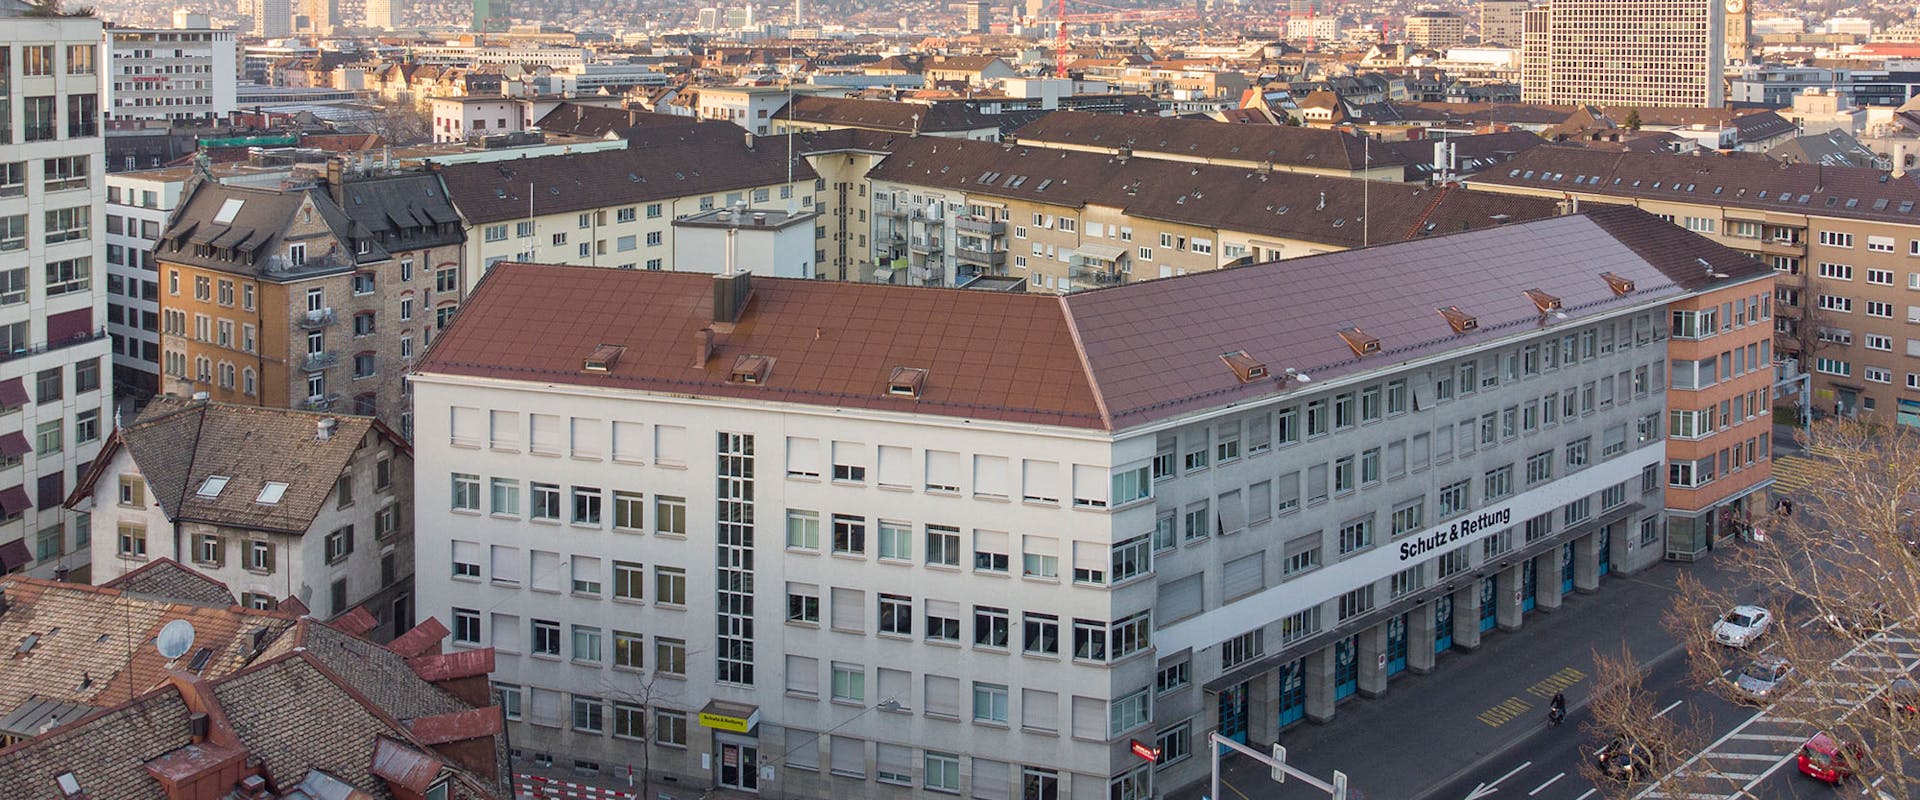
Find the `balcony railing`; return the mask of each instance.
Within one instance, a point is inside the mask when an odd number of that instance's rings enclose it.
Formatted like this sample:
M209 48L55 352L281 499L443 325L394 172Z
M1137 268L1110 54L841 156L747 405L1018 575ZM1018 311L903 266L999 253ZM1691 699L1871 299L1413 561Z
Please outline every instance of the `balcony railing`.
M907 209L903 207L890 205L876 205L874 211L875 215L894 217L903 216L907 214Z
M297 319L297 323L303 330L319 330L336 323L336 315L334 309L329 307L316 310L310 310Z
M0 349L0 362L7 361L56 350L105 338L107 334L105 326L90 331L86 331L54 341L49 341L6 349Z
M1004 221L991 220L985 217L966 215L955 218L958 230L976 232L992 236L999 236L1006 234L1006 225Z
M316 411L330 411L339 399L338 393L326 393L328 394L310 396L304 399L300 405L301 410Z
M303 369L307 371L319 371L338 365L338 356L331 352L308 353L303 363Z
M964 247L957 247L954 252L958 262L987 267L998 270L1004 268L1006 261L1006 251L992 251L975 249Z
M1115 270L1094 266L1072 266L1069 271L1070 277L1074 280L1105 285L1115 285L1123 282L1124 275Z
M944 247L943 242L937 238L915 238L909 247L913 252L929 254L937 254L943 251Z

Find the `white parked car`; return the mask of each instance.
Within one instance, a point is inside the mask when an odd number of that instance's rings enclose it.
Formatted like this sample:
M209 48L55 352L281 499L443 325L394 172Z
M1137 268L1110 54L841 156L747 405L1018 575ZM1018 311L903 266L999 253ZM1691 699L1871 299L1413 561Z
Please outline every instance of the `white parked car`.
M1726 646L1744 648L1766 633L1774 618L1768 610L1754 605L1739 605L1732 609L1713 625L1712 632L1715 641Z

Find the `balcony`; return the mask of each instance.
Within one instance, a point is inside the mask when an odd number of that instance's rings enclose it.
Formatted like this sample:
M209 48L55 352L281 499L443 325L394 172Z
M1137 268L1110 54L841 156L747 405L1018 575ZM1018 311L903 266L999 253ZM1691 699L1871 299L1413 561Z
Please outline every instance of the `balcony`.
M959 230L978 233L990 236L1001 236L1006 234L1006 223L1002 221L991 220L985 217L966 215L956 217L956 226Z
M901 217L907 215L908 211L905 207L890 205L876 205L872 211L876 216Z
M305 315L296 320L297 325L304 330L317 330L326 328L336 322L336 313L331 307L307 311Z
M1006 262L1006 250L994 251L959 247L954 251L957 262L984 267L996 271L1003 270Z
M1804 257L1808 251L1804 240L1797 240L1786 238L1762 238L1760 242L1760 253L1767 255L1779 255Z
M1124 275L1118 270L1092 264L1083 264L1070 267L1069 275L1072 280L1105 286L1110 285L1117 285L1124 282Z
M944 248L943 242L937 238L927 238L915 237L911 243L910 248L912 252L933 255L943 252Z
M309 396L300 403L300 409L310 411L331 411L339 398L338 393L326 393L328 394Z
M0 363L15 359L56 350L105 338L108 334L105 326L62 338L9 349L0 349Z
M332 352L324 351L315 353L308 353L302 364L303 370L311 372L324 370L338 365L338 356Z

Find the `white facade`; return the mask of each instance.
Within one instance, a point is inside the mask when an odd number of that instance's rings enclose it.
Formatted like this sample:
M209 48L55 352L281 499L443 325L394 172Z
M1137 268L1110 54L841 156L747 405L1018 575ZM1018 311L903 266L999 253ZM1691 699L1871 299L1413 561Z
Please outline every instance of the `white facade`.
M251 20L251 32L253 36L270 38L287 36L293 33L292 0L240 0L240 13Z
M417 64L463 67L486 64L515 64L527 67L548 66L556 69L577 67L584 64L593 53L585 48L529 44L475 46L465 45L427 45L411 48L410 52Z
M496 648L496 681L510 693L515 746L544 757L636 766L642 745L620 727L645 703L672 733L649 735L655 772L798 797L1150 797L1205 775L1205 734L1236 714L1242 735L1260 743L1303 716L1322 720L1359 687L1377 694L1398 669L1431 670L1436 649L1477 647L1482 629L1519 627L1534 601L1551 608L1568 586L1592 590L1609 569L1633 570L1659 559L1665 374L1664 307L1642 306L1477 346L1116 432L760 401L646 393L565 383L416 375L419 581L424 612L455 620L455 646ZM696 719L714 700L757 711L750 736ZM1131 739L1165 747L1167 761L1154 770L1127 752ZM747 627L716 629L722 602L742 602ZM721 770L744 757L773 768L749 780ZM753 593L715 592L750 568Z
M111 383L107 369L108 341L101 326L105 317L103 215L105 188L104 139L99 135L101 23L95 18L13 18L0 11L0 51L7 59L0 71L0 90L7 97L6 116L0 118L0 330L0 390L19 391L0 412L0 546L24 539L34 556L28 573L40 578L66 573L84 580L88 563L87 525L52 499L72 489L76 468L93 460L112 424ZM6 434L23 436L28 452L15 452L6 442L20 442Z
M769 134L772 115L786 105L794 93L782 88L750 87L702 87L698 90L696 114L697 118L732 122L754 134L763 136Z
M111 342L116 385L123 391L150 393L158 390L160 345L158 329L159 307L158 273L152 250L172 211L176 208L189 173L187 169L170 169L113 173L106 176L108 191L106 218L107 329Z
M433 142L463 142L469 134L488 135L526 130L525 112L521 102L513 98L464 96L431 98Z
M815 261L815 227L822 219L814 212L792 214L763 207L733 211L721 209L674 221L673 270L719 274L726 269L773 277L811 279L820 272Z
M196 120L219 119L236 110L237 48L234 31L218 29L144 29L112 28L105 30L105 43L111 52L107 110L110 119Z
M405 0L365 0L365 26L377 30L393 30L401 27L405 8Z

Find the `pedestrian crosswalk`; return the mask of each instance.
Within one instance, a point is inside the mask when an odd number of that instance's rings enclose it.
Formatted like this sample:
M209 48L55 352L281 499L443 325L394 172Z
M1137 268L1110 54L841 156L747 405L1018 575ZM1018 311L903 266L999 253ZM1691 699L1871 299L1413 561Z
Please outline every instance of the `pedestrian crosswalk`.
M1812 486L1816 478L1817 469L1812 459L1804 456L1776 456L1773 460L1772 469L1774 480L1774 491L1778 493L1797 493L1805 490Z

